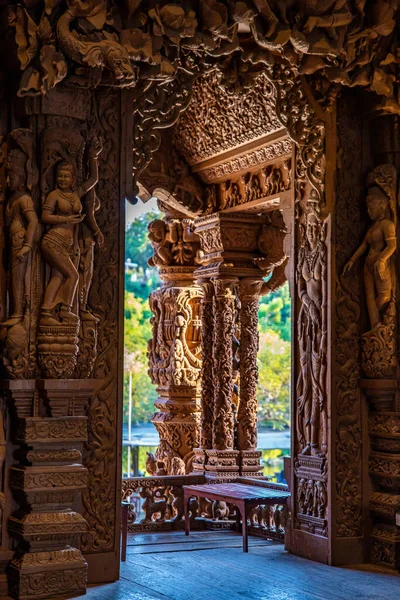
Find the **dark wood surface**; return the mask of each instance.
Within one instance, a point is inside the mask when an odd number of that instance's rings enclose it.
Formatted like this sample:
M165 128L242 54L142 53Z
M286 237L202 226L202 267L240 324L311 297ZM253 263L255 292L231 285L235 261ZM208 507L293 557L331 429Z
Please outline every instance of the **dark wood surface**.
M249 542L251 552L247 554L241 552L241 536L234 532L210 532L194 533L187 539L179 531L166 534L129 534L128 542L127 561L121 565L121 579L113 584L90 587L84 599L91 600L287 600L400 600L400 580L399 576L373 572L362 572L341 568L333 568L288 554L281 543L263 541L250 537ZM211 543L206 542L208 535Z
M239 500L260 501L261 504L264 501L272 501L277 504L285 503L290 494L289 492L281 491L249 485L234 483L222 483L220 484L209 484L188 486L184 486L184 490L190 491L194 494L199 493L203 498L206 494L212 497L220 497L226 499Z

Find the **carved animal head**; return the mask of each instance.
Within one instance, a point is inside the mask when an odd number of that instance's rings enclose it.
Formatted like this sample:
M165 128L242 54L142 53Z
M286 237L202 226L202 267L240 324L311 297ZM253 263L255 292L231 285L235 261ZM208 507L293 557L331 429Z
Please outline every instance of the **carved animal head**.
M135 74L128 54L124 47L118 43L112 40L104 40L89 48L83 59L90 67L105 67L110 71L117 80L131 80L135 79Z
M146 467L146 472L151 475L155 475L157 468L157 463L155 457L153 453L147 452Z

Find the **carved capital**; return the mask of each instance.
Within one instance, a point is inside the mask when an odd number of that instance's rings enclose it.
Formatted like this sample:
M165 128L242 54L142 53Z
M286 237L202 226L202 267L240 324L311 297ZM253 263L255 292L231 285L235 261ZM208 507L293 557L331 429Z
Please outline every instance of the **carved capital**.
M262 292L264 287L265 282L261 279L245 278L240 280L239 285L239 291L240 299L246 301L253 299L258 299Z
M239 283L237 278L228 279L216 278L212 280L214 286L215 294L217 298L224 298L227 300L233 300L235 295L234 293L235 287Z

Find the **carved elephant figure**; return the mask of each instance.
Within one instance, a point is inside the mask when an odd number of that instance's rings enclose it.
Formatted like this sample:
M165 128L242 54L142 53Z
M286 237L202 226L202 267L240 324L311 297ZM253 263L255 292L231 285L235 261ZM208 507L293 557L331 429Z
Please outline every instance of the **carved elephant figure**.
M258 506L251 509L249 517L251 527L252 526L257 526L261 527L262 525L262 506Z

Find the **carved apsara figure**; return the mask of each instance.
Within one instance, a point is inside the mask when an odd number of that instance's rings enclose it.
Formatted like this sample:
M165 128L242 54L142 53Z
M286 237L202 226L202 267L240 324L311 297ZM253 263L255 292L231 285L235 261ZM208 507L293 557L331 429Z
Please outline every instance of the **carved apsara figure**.
M89 151L89 178L80 185L76 187L76 178L73 165L67 161L63 161L58 165L56 177L56 189L48 195L42 208L42 222L52 226L42 239L41 248L44 259L52 267L51 278L46 288L41 312L42 316L41 324L60 324L53 316L54 309L60 304L59 316L64 323L78 323L78 315L72 310L79 279L78 267L79 261L78 238L77 225L84 220L94 236L101 243L102 239L94 217L94 210L89 209L88 215L82 213L83 208L81 200L96 184L98 180L97 158L102 149L99 139L94 139Z
M395 223L390 213L389 198L381 188L376 185L369 189L366 201L369 215L373 223L369 229L362 243L345 266L343 274L349 273L356 261L368 251L363 270L365 292L370 324L372 329L382 322L388 307L394 301L395 279L393 256L397 246Z
M81 234L79 240L80 257L79 272L79 282L78 286L79 294L79 315L82 320L87 321L98 321L99 319L93 315L88 308L88 297L93 276L94 260L94 247L96 243L101 248L104 243L104 237L97 224L95 214L100 209L100 201L93 188L86 194L84 203L85 209L85 219L81 227Z
M301 444L301 454L323 455L326 451L325 426L325 385L327 338L326 309L326 260L325 229L324 224L317 215L310 200L306 213L305 235L299 254L299 260L297 268L297 286L301 304L298 319L298 328L300 359L300 371L297 382L297 396L298 408L297 413L299 437ZM323 425L321 431L321 419Z
M11 278L12 300L12 313L10 317L4 324L9 327L16 325L23 320L26 298L28 294L30 273L28 267L34 245L37 239L39 224L31 194L28 188L26 167L28 158L25 153L18 149L13 149L9 154L7 164L7 183L10 194L6 209L6 223L9 232L11 247Z

